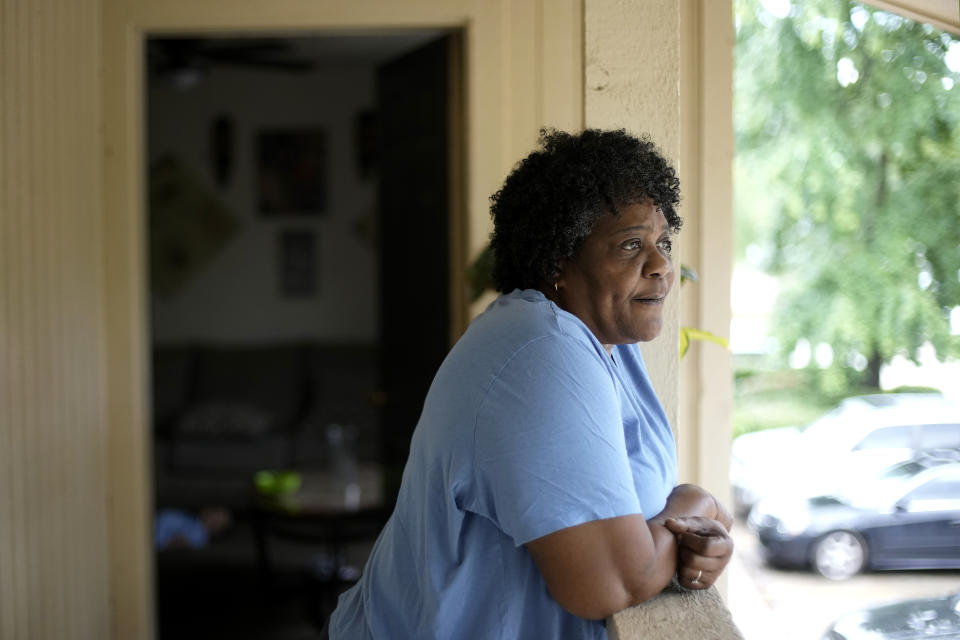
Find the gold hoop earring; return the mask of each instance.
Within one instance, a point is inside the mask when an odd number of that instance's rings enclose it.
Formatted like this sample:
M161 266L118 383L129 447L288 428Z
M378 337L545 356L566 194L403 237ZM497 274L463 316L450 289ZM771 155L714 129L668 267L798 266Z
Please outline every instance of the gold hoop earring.
M558 287L558 282L555 281L554 284L555 293L557 293L559 292Z

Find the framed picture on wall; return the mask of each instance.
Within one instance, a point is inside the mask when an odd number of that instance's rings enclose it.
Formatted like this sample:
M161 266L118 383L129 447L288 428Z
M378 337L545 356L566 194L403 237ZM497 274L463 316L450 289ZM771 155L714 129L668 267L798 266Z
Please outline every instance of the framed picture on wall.
M282 230L278 236L278 248L279 262L278 267L280 292L287 297L307 297L315 295L317 291L317 281L318 263L316 245L316 233L311 230Z
M190 167L174 155L164 155L151 163L148 175L149 187L149 239L150 275L152 292L167 298L175 296L224 249L240 230L241 225L234 214Z
M327 196L327 161L326 136L322 130L268 130L257 133L255 143L258 177L258 199L260 212L266 216L319 215L325 211Z

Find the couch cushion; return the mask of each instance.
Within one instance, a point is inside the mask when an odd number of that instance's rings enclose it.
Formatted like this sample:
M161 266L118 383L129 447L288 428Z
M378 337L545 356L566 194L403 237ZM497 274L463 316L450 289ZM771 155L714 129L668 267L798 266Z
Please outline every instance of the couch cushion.
M306 347L301 345L267 346L207 347L201 349L198 354L194 402L196 406L225 405L241 406L256 410L265 415L273 426L282 430L293 430L308 405L309 370Z
M249 441L202 439L177 439L170 447L168 462L168 468L173 476L182 475L192 472L216 472L229 473L228 477L240 477L252 483L253 472L261 470L287 468L293 463L293 444L291 438L278 434L272 434Z
M186 438L211 439L251 439L266 435L273 427L273 419L268 413L254 406L238 403L223 403L213 402L193 407L181 417L176 426L177 437Z

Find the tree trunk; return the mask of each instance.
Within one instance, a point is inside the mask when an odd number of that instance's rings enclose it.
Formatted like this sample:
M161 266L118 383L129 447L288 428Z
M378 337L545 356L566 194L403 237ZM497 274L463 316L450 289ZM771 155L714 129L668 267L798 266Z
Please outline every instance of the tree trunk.
M878 389L880 388L880 370L883 363L883 359L878 350L874 348L869 358L865 376L865 381L866 386Z

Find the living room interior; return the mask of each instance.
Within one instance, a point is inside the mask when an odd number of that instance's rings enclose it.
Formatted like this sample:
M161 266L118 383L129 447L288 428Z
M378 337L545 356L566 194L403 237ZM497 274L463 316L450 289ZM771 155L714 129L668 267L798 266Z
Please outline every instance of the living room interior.
M300 473L359 474L364 469L386 470L373 483L395 482L423 394L450 341L448 247L436 250L436 235L448 241L448 145L445 131L423 136L404 101L425 91L403 89L425 59L448 47L444 30L417 30L391 33L284 37L151 37L146 48L149 215L149 270L157 615L160 638L229 637L311 638L333 608L337 593L355 580L385 511L380 508L360 527L351 513L352 530L345 533L338 518L327 518L282 536L257 528L268 511L256 509L257 500L275 489L264 484L269 477L301 483ZM425 301L414 316L390 303L413 275ZM394 166L406 164L409 171L443 176L423 186ZM404 134L436 142L411 152ZM392 486L372 487L350 482L389 501ZM446 91L438 90L434 104L448 112ZM445 76L446 58L433 64ZM397 219L412 231L396 231Z

